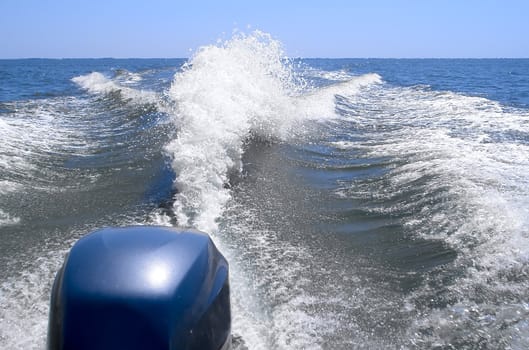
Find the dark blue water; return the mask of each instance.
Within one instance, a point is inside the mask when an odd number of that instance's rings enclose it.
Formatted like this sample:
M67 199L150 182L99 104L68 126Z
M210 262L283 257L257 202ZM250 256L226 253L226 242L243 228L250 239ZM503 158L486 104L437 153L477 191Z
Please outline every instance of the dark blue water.
M73 59L27 59L23 60L0 60L0 78L2 82L0 89L0 102L77 95L81 92L75 90L76 85L71 81L72 77L78 76L97 71L108 73L112 76L119 75L122 69L134 72L146 73L145 70L155 70L150 73L150 88L161 89L160 83L164 82L166 86L178 68L184 63L184 59L144 59L140 60L134 59L91 59L87 60Z
M285 61L277 43L260 33L202 49L189 62L179 59L1 60L0 70L0 345L7 349L42 348L45 342L50 285L65 253L77 238L96 228L109 225L154 224L194 227L208 232L230 261L234 323L233 331L251 349L526 349L529 345L529 229L529 60L462 60L314 59Z

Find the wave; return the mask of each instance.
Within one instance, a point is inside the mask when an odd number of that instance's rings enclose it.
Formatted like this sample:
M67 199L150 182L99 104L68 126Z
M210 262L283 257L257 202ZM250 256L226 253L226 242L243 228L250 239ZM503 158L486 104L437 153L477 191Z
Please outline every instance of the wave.
M3 141L0 147L0 161L2 178L14 185L28 185L46 188L51 176L61 176L61 170L56 168L62 158L68 155L80 154L87 145L83 127L75 113L81 113L85 107L80 101L74 98L62 98L42 99L37 103L33 101L25 101L13 103L6 103L13 112L4 114L0 120L0 136Z
M334 98L337 93L355 93L359 87L378 82L381 77L374 75L359 77L319 91L308 89L305 82L295 71L292 65L285 57L280 43L267 34L257 31L249 35L240 34L223 44L203 47L195 54L181 72L176 74L169 93L175 104L172 117L179 130L178 137L164 148L172 161L172 166L176 174L175 187L177 192L174 207L179 225L192 226L210 232L217 231L217 222L230 195L227 187L230 173L241 171L241 160L246 140L255 137L271 140L286 140L302 131L304 120L335 116Z
M374 85L378 85L383 83L381 76L375 73L370 73L359 76L352 76L345 80L340 81L324 87L312 88L304 95L299 97L294 101L297 110L299 114L305 116L306 119L319 118L327 119L341 117L336 111L337 98L346 97L351 97L359 93L361 90Z
M330 143L337 148L356 152L359 157L367 159L378 158L391 160L391 167L385 176L354 182L351 186L337 190L337 195L365 200L373 211L400 218L405 230L418 238L443 241L458 254L453 262L437 272L441 277L433 275L419 288L409 295L406 301L406 312L415 312L419 314L409 331L418 347L430 347L434 344L454 344L462 349L480 341L488 348L499 348L514 344L526 346L529 330L525 321L529 315L525 301L529 297L527 281L529 266L529 237L527 233L529 196L529 114L526 110L507 108L494 101L447 92L433 91L421 88L403 88L386 86L348 100L349 105L340 110L351 125L351 141ZM484 338L485 333L492 334L489 338Z
M121 82L121 83L108 78L103 74L99 72L93 72L88 74L79 76L72 78L72 81L90 93L95 94L107 94L118 93L125 100L140 104L151 103L155 104L160 101L160 97L155 92L135 89L127 86L123 86L122 84L126 84L130 85L141 81L141 75L132 73L126 74L129 79ZM121 73L116 76L117 79L122 78L125 73Z
M391 187L395 192L404 190L419 178L432 179L425 189L447 188L464 208L444 208L453 215L437 223L451 229L439 231L431 222L436 212L423 207L420 222L407 224L414 226L432 228L419 230L423 236L429 238L442 238L458 248L468 247L480 242L485 244L495 237L488 237L487 232L503 232L507 229L511 234L509 240L514 238L512 234L521 230L529 221L525 208L529 200L529 179L526 175L529 171L529 114L522 110L515 111L505 110L496 102L481 98L469 97L446 92L442 94L399 89L385 91L384 99L376 99L376 108L382 111L376 117L362 121L372 131L366 136L371 139L354 146L360 148L370 157L389 157L402 164L391 171ZM473 222L468 222L469 216L458 218L462 213L472 214ZM476 237L477 232L484 236ZM482 252L491 251L489 247ZM392 96L396 91L399 96ZM504 248L508 241L503 241ZM462 225L462 219L467 223Z
M133 85L137 84L143 80L143 77L141 73L132 72L125 69L117 69L114 74L114 78L119 80L118 81L122 84L129 85Z

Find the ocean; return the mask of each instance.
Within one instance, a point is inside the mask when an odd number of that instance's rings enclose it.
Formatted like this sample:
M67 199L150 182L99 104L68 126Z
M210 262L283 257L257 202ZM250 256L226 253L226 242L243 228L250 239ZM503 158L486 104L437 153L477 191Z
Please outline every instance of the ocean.
M199 48L190 59L44 59L0 60L0 349L41 349L45 347L50 291L54 276L73 242L91 231L105 226L162 225L196 228L208 233L229 261L234 335L249 349L529 349L529 59L286 59L281 43L258 32Z

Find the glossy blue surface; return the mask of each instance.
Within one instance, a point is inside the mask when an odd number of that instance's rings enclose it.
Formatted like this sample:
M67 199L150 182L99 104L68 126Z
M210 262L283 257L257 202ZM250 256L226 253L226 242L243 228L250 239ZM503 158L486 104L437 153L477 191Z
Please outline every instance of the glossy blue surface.
M230 311L228 287L228 264L215 247L208 235L195 231L181 231L171 228L138 226L122 228L108 228L97 231L79 240L72 248L57 278L52 299L52 312L50 320L49 348L56 349L219 349L230 335ZM199 340L192 338L192 333L203 333Z

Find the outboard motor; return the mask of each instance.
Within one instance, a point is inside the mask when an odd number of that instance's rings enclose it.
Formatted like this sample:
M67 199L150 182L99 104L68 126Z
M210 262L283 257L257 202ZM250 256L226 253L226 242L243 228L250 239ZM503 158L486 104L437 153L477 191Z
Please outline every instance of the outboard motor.
M228 263L216 248L208 235L197 231L176 229L164 227L138 226L121 228L108 228L93 232L76 242L56 276L52 291L47 345L49 350L64 349L154 350L178 349L225 350L231 346L231 323L228 274Z

